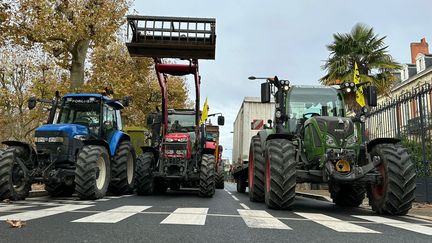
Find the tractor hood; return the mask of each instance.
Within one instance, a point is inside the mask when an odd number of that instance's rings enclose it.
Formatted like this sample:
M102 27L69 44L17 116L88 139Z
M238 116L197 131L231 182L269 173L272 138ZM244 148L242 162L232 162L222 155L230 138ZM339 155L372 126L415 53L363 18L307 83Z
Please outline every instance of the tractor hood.
M339 142L344 140L353 135L355 130L354 128L354 124L350 118L340 117L319 116L311 118L311 119L315 119L321 132L325 133L326 132L333 137Z
M41 126L35 130L35 135L36 137L43 136L62 136L66 135L71 139L76 135L88 135L88 129L86 126L75 124L49 124Z

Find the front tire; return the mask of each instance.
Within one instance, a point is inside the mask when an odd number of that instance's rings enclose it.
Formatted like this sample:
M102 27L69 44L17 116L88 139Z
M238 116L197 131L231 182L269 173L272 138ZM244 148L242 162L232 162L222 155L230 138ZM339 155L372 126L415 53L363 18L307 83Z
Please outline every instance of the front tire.
M17 160L21 160L23 164L27 156L23 148L17 147L10 147L2 152L0 156L0 199L20 200L24 200L29 194L31 187L31 182L26 171L27 169L23 170L20 166Z
M136 157L134 148L129 141L122 141L119 146L117 150L113 160L111 164L111 176L112 178L109 187L109 191L117 195L128 194L132 193L134 188L135 178Z
M256 135L252 137L250 146L249 157L249 197L250 201L255 202L263 202L265 198L264 186L265 178L265 160L263 154L263 150L261 145L260 136Z
M211 197L214 195L215 191L215 159L214 155L206 154L205 153L202 157L201 165L200 170L199 191L199 196L204 197Z
M381 164L376 167L383 177L383 182L379 185L371 185L368 189L368 193L369 203L374 211L379 214L398 215L405 215L411 209L414 198L414 193L416 186L415 179L416 175L415 168L407 151L399 145L395 144L377 144L372 150L371 157L379 156L381 160Z
M154 179L152 175L152 169L155 163L154 154L150 152L144 152L144 153L140 155L137 159L137 165L136 174L135 178L136 178L135 188L138 195L149 195L153 194L154 190Z
M289 209L293 203L295 199L296 175L295 147L292 142L284 139L273 139L267 142L267 150L266 154L267 158L265 172L266 176L265 185L265 202L268 208L275 209Z
M99 199L104 197L107 191L110 179L110 161L109 156L107 151L105 147L93 145L88 145L83 147L78 156L77 163L76 161L75 179L76 191L80 199L86 200L90 200Z

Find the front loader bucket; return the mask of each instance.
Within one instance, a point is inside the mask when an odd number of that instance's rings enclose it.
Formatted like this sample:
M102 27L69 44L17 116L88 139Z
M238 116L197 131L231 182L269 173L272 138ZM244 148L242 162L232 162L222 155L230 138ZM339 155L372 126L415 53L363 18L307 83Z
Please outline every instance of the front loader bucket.
M193 59L215 59L215 50L216 38L215 27L216 21L212 18L197 18L141 16L132 15L127 16L128 26L128 43L126 43L129 52L132 57L174 58Z

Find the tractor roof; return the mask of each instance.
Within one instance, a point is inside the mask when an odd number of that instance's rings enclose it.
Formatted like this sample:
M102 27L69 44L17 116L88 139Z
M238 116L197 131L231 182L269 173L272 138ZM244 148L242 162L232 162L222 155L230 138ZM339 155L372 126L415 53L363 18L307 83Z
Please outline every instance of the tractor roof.
M64 95L64 98L73 97L71 98L88 97L94 97L100 99L102 99L104 102L105 103L111 106L116 109L123 109L124 107L122 103L109 97L98 94L86 93L84 94L68 94Z

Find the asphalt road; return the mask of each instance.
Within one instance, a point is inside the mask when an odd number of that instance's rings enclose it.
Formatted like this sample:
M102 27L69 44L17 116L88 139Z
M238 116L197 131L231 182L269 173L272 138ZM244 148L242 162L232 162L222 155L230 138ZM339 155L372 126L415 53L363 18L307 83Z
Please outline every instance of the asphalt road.
M178 242L322 242L432 242L432 222L408 217L380 217L365 209L349 209L337 207L330 203L307 198L297 197L293 210L287 211L268 210L263 203L253 203L249 201L247 194L236 193L234 184L226 184L225 190L217 190L214 198L198 198L196 191L186 190L159 195L142 197L136 196L109 197L96 201L79 201L75 198L61 198L51 199L46 197L32 198L10 204L0 203L0 242ZM26 220L26 226L20 229L12 228L3 221L7 219L17 219Z

